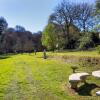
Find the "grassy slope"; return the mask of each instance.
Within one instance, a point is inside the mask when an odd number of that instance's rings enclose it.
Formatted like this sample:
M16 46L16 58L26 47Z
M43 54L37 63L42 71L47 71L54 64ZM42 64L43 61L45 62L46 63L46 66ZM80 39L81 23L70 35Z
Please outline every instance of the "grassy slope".
M34 54L28 55L30 54L14 55L10 56L4 59L0 59L0 100L76 100L79 98L81 98L81 100L93 100L97 99L99 100L99 98L95 97L95 92L98 88L86 92L90 92L94 95L93 97L89 96L79 96L76 94L71 93L67 87L68 85L68 77L72 72L70 66L64 62L52 60L50 59L44 60L41 53L38 53L35 57ZM89 77L87 81L90 83L100 84L100 82L99 80L95 78ZM79 94L82 95L84 95L83 90L80 90ZM80 70L85 70L81 68Z

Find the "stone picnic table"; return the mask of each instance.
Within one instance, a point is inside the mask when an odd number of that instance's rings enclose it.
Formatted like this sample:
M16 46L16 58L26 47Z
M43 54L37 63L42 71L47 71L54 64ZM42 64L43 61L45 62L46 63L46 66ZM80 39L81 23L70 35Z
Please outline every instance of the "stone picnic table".
M92 74L94 77L100 78L100 70L96 71L93 71ZM100 91L97 91L96 94L98 96L100 96Z
M90 75L89 74L85 72L80 72L82 73L75 73L70 75L69 78L69 82L72 89L77 89L77 86L79 82L84 82L85 84L86 80L86 77Z

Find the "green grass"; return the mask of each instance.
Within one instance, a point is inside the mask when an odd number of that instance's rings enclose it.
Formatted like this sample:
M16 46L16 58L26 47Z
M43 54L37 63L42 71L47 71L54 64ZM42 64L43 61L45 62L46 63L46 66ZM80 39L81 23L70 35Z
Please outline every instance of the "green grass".
M82 51L74 52L70 52L64 51L66 52L60 52L56 53L58 52L54 53L50 53L50 55L57 55L61 56L65 55L72 56L79 56L84 57L82 56L91 57L100 57L100 53L99 55L96 51Z
M71 91L69 88L68 78L72 71L69 64L66 63L59 60L47 59L43 59L42 54L43 53L37 53L36 57L34 54L27 54L9 55L4 57L4 60L2 57L0 60L0 100L76 100L81 98L81 100L99 100L99 97L96 97L95 94L96 91L100 89L98 87L94 88L90 91L85 91L88 93L84 94L84 91L86 90L91 88L92 84L91 86L92 83L95 84L99 85L100 84L100 80L96 78L90 76L87 80L88 84L88 89L87 86L83 86L86 88L83 90L82 84L80 84L80 91L76 94L71 92ZM86 70L85 68L81 68L78 70L82 71L86 71ZM60 55L66 54L67 55L69 53L56 53ZM93 69L89 68L87 71L92 71ZM52 55L56 54L48 53L48 55ZM93 96L89 96L88 94L89 93ZM91 53L95 55L97 54ZM78 53L73 53L76 54ZM69 54L71 54L70 52ZM82 53L83 55L83 52ZM94 69L95 71L95 68ZM89 87L90 85L90 88Z

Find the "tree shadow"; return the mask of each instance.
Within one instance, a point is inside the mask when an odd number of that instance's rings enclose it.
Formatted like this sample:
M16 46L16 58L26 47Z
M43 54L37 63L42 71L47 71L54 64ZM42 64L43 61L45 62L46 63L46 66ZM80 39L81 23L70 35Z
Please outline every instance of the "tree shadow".
M96 88L98 88L98 86L97 85L92 83L93 84L85 83L84 85L80 86L78 90L77 91L78 94L84 96L92 96L91 91Z
M6 59L11 57L9 56L2 55L1 57L0 55L0 59Z

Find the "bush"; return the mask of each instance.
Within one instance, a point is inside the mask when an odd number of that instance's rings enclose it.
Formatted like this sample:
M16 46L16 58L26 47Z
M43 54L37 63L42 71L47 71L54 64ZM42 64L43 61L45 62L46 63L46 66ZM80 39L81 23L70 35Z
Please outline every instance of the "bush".
M4 53L0 51L0 55L4 54Z
M95 45L93 39L92 41L92 37L91 34L88 33L86 34L79 40L80 42L79 49L81 50L85 50L91 48L93 48Z
M100 46L99 44L96 48L96 50L100 55Z

